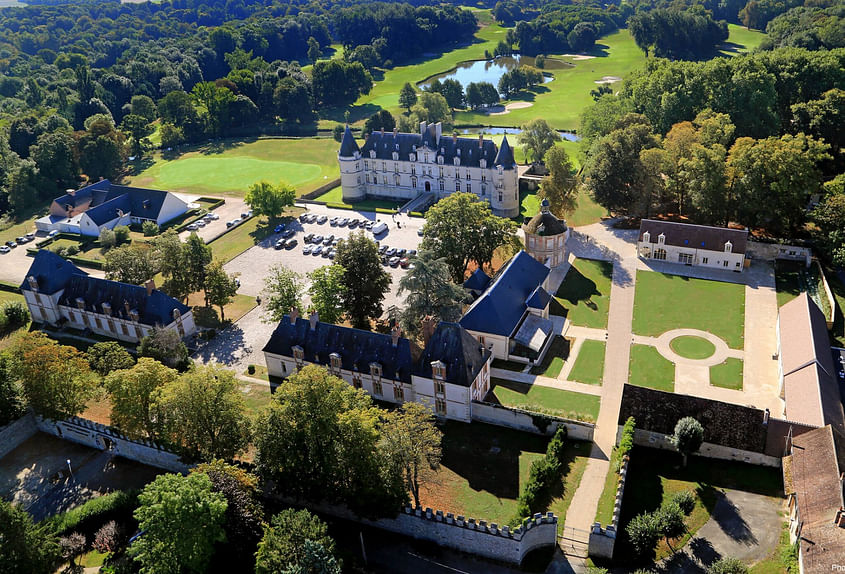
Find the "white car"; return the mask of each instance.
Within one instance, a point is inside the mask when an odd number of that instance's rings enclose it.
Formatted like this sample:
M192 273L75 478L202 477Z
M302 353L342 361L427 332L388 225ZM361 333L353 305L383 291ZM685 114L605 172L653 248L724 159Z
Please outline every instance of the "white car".
M208 213L206 217L211 220L219 220L219 215L215 213Z
M189 231L195 231L199 229L199 226L195 223L191 223L185 228Z
M9 253L11 250L8 246L4 245L0 246L0 253L6 254L4 253Z
M48 233L48 237L54 237L59 234L59 231L57 230L53 230Z

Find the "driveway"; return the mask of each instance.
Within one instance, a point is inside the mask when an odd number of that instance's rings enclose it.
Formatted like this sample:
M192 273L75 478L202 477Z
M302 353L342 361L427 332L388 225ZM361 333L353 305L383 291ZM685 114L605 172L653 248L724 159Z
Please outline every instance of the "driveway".
M246 212L249 208L244 202L242 198L232 197L225 197L225 203L211 211L219 216L219 219L210 221L206 226L199 229L195 232L206 242L220 234L226 230L226 222L241 217L242 213ZM193 195L178 193L177 196L190 203L198 200L201 196ZM186 230L178 234L183 241L187 239L191 232ZM202 196L203 197L212 197L210 196Z

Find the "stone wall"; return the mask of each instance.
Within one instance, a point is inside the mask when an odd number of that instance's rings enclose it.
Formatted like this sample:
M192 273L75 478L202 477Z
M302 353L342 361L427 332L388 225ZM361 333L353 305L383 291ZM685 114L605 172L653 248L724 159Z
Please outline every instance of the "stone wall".
M17 447L35 434L38 430L34 419L30 413L0 429L0 460Z
M576 440L593 441L594 424L540 414L486 402L474 401L471 404L471 412L472 420L548 436L552 436L561 427L566 427L568 438Z
M754 259L760 259L773 261L779 259L786 260L803 261L809 267L812 256L812 250L808 247L784 244L772 243L765 243L754 241L748 241L747 246L747 254Z
M596 557L611 560L613 556L619 525L622 504L627 477L629 462L630 458L626 455L622 461L619 472L619 479L616 491L612 519L610 524L603 528L600 522L595 522L590 532L588 552L591 557ZM608 472L616 472L612 468Z
M703 457L721 460L732 460L762 466L781 468L781 458L767 455L761 452L754 452L711 443L704 442L695 455ZM659 449L677 451L671 440L671 435L656 432L637 429L634 435L634 444L640 446Z

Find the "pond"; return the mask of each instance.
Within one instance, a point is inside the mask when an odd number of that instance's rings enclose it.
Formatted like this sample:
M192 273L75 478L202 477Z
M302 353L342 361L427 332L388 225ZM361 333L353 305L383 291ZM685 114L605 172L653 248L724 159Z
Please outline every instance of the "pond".
M488 127L483 128L467 128L460 130L460 133L466 135L483 133L489 135L500 135L504 134L511 135L518 135L522 130L518 128ZM580 137L574 133L565 131L558 131L558 133L563 139L575 142L580 140Z
M508 71L522 65L535 66L535 57L523 56L516 54L508 57L501 56L491 60L484 60L464 62L448 72L431 77L418 85L422 88L428 87L436 78L442 81L446 79L456 79L465 89L468 84L475 82L488 82L496 86L503 75ZM546 58L543 71L570 68L575 66L564 61ZM544 72L544 82L552 81L554 77Z

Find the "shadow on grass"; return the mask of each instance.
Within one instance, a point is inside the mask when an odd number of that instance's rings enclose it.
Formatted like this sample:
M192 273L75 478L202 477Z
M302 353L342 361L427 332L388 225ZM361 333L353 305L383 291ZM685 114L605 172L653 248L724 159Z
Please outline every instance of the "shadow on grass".
M196 151L203 155L212 155L221 154L227 151L241 147L244 145L257 141L257 137L243 137L245 138L233 139L218 139L207 142L199 146L199 147Z
M128 171L129 175L136 176L153 166L155 162L154 158L150 155L145 155L140 159L130 162L128 167Z
M349 120L353 123L360 120L368 118L381 109L381 107L372 103L367 103L359 105L354 105L342 107L328 108L323 109L318 112L320 119L334 121L340 123L346 122L345 115L348 110L349 114Z
M596 309L597 305L592 300L593 295L599 297L603 295L598 289L596 283L591 279L582 274L576 267L572 266L567 273L564 281L559 288L555 295L556 298L564 300L575 306L582 302L592 309Z
M591 49L586 52L587 55L595 57L607 57L610 55L609 52L610 47L606 44L596 43Z

